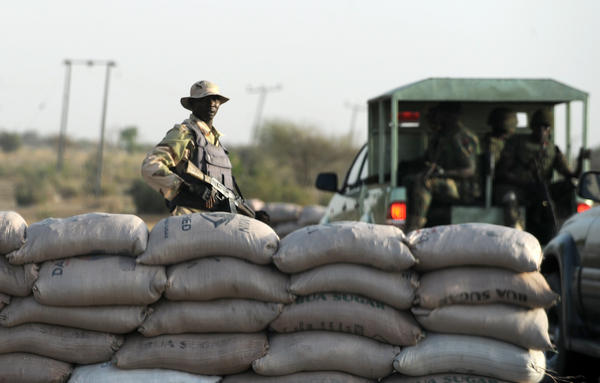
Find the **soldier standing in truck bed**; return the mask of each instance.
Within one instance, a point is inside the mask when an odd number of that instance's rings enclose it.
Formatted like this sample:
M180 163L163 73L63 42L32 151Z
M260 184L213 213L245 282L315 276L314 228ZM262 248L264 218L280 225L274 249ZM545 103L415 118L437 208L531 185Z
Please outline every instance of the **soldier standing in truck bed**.
M547 224L539 213L540 209L534 209L543 203L540 191L541 182L547 184L554 200L561 196L568 198L572 193L574 187L571 181L572 178L577 178L582 168L582 162L584 158L589 158L589 151L583 150L579 153L576 171L571 171L564 155L551 139L551 128L554 120L552 110L548 108L543 108L535 111L532 117L530 125L532 132L528 135L517 135L508 140L502 153L496 169L496 192L504 207L505 225L518 228L524 228L524 220L519 211L519 204L532 209L532 213L527 216L541 225ZM555 170L565 178L564 182L549 185Z
M480 186L476 176L477 172L477 157L479 153L479 142L477 137L460 122L460 103L448 102L440 104L431 110L428 115L433 132L425 156L427 166L425 170L415 175L409 176L406 182L408 195L407 218L405 232L421 228L426 224L426 218L432 200L448 203L472 203L480 194Z

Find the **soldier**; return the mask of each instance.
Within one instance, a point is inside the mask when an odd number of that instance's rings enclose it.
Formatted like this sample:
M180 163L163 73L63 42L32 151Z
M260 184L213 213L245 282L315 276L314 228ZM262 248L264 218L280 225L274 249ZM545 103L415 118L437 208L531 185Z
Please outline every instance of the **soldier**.
M515 133L517 125L517 118L516 114L513 110L506 108L495 108L490 114L488 118L488 124L493 130L485 136L485 146L484 150L490 155L490 164L493 170L496 166L507 139Z
M507 226L524 229L524 217L519 216L519 203L531 208L531 218L544 226L544 220L541 216L539 207L545 205L556 219L552 210L552 201L544 201L548 196L542 194L562 195L568 199L573 189L572 178L576 178L581 171L583 158L589 158L589 151L582 149L579 154L576 171L571 171L565 157L557 146L551 141L551 129L553 122L553 114L551 109L545 108L534 111L530 125L532 132L528 135L517 135L512 137L507 141L496 169L496 193L504 206L504 219ZM565 178L566 182L548 186L555 170ZM547 227L550 222L545 222Z
M425 170L415 175L408 177L408 213L405 231L415 230L425 226L426 218L432 199L450 203L456 202L469 203L476 199L480 194L480 188L476 175L477 156L479 152L479 142L477 137L460 122L460 103L442 103L430 111L428 116L432 130L432 135L425 156L427 166Z
M220 106L230 99L220 94L218 86L208 81L198 81L192 85L189 97L180 98L181 105L192 112L188 119L174 126L154 149L148 153L142 164L142 174L147 183L164 197L172 215L181 215L204 211L230 211L230 201L214 187L210 183L211 178L239 197L242 202L241 195L231 171L232 166L227 151L220 142L221 133L213 126L213 120ZM258 219L267 220L262 212ZM194 177L190 176L190 166L194 171Z

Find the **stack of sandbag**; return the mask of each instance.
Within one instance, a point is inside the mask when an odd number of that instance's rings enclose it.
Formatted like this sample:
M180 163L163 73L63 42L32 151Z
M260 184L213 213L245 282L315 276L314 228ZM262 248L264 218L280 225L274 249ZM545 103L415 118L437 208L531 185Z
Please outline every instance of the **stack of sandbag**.
M302 206L294 203L278 202L269 202L264 204L263 210L269 214L270 220L270 224L278 235L282 238L292 232L300 228L298 221L301 215L303 209Z
M538 382L543 378L545 371L544 351L552 348L548 333L548 320L544 309L554 305L558 298L539 271L542 258L542 250L536 238L529 233L505 227L488 224L459 224L422 229L409 234L408 243L418 263L417 267L422 273L413 311L418 322L429 332L426 339L415 346L404 349L394 361L394 367L401 374L421 377L426 381L436 381L428 376L435 374L474 374L512 382Z
M215 375L236 374L249 369L252 362L264 354L268 346L264 331L272 320L280 313L283 303L293 302L294 297L288 292L289 278L271 265L272 257L278 248L279 238L269 226L259 221L244 216L227 213L197 213L189 215L165 218L155 225L150 234L148 248L138 259L139 264L167 266L168 286L164 294L164 299L154 306L152 312L139 329L140 334L129 336L115 357L116 366L123 369L167 368L196 374Z
M385 377L391 373L393 357L400 351L400 345L413 345L422 337L422 333L409 311L416 284L415 276L405 271L416 262L404 242L403 232L396 227L358 222L341 223L309 226L293 232L281 241L280 248L274 257L274 263L281 271L292 274L290 291L298 295L296 301L285 306L280 316L269 327L274 333L270 337L268 354L253 363L253 371L259 375L276 376L279 381L301 381L303 377L295 374L312 372L316 381L334 381L340 372L350 374L344 381L360 381Z
M0 352L22 361L14 365L21 375L29 372L23 367L37 362L55 372L47 376L62 376L68 363L89 364L104 362L110 360L123 342L122 334L134 331L142 322L146 314L146 305L158 300L166 286L165 267L137 265L135 257L146 249L149 229L141 219L132 215L92 213L63 219L48 219L28 226L26 240L24 246L6 255L9 261L16 265L39 263L39 275L32 288L33 296L12 297L10 304L0 311ZM36 354L40 357L23 357L20 353Z

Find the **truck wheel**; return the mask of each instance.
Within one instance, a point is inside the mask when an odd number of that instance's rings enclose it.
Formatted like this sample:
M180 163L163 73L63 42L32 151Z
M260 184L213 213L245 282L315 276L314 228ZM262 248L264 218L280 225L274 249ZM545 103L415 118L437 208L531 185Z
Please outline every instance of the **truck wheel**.
M569 353L565 346L565 342L562 331L562 326L563 320L561 307L563 298L561 289L560 276L559 270L546 275L546 279L552 290L561 296L561 300L559 303L547 310L549 325L549 335L551 340L557 349L545 352L546 358L547 370L552 374L556 374L561 375L566 373L567 363L569 357ZM549 378L547 375L545 381ZM552 379L547 381L554 381Z

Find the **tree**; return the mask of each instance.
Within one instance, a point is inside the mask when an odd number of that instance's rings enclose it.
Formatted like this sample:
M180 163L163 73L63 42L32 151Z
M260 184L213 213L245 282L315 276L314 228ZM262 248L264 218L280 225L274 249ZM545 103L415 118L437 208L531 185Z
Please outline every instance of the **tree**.
M138 130L136 126L130 126L120 130L119 140L120 144L127 152L132 153L136 151L138 146L137 145L137 140Z

